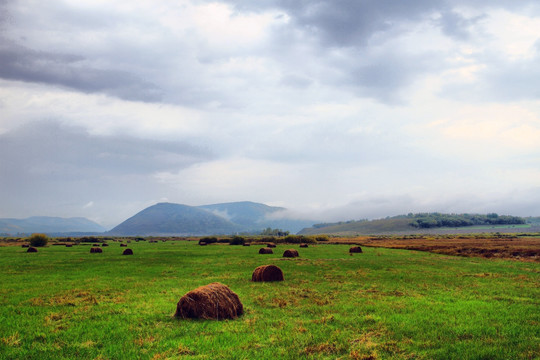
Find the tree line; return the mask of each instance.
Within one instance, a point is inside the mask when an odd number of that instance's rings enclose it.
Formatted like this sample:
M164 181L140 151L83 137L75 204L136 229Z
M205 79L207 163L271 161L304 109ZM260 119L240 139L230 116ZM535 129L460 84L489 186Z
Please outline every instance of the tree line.
M501 215L494 213L484 215L478 214L443 214L434 212L436 213L428 213L408 214L408 217L413 219L410 223L411 227L422 228L451 227L462 227L478 225L518 225L527 223L525 219L517 216Z

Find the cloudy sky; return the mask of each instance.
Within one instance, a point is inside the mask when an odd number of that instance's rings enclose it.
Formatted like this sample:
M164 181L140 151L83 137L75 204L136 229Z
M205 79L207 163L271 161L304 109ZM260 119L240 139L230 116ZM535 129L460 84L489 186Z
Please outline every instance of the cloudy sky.
M110 227L157 201L166 201L193 205L248 200L290 208L292 214L329 221L381 217L420 211L500 213L518 215L540 215L540 5L539 1L455 0L293 0L175 0L121 1L91 0L0 0L0 217L55 216L83 216Z

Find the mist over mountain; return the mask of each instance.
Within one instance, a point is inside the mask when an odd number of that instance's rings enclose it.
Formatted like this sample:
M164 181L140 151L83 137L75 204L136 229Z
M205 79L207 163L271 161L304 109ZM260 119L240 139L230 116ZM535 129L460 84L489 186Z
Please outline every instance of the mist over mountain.
M50 234L54 233L89 232L87 233L102 232L106 230L104 227L88 219L80 217L66 218L42 216L35 216L23 219L5 218L0 219L0 233L8 234L31 233L37 232Z
M168 203L159 203L145 209L126 220L107 233L111 235L206 235L231 234L243 232L259 232L266 228L278 228L294 233L304 228L312 225L314 221L288 219L280 215L287 209L279 207L273 207L263 204L246 201L196 206Z
M115 235L198 235L221 234L229 234L242 230L239 226L222 217L216 215L209 211L195 207L180 204L166 203L158 203L143 210L126 220L108 232L108 234Z

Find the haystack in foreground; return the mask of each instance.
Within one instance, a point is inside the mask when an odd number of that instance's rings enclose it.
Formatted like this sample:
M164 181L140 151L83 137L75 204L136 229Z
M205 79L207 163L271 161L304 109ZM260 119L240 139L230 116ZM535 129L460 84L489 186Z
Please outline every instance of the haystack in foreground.
M189 292L182 297L177 304L177 308L174 316L181 318L212 319L220 320L227 319L233 319L243 314L243 306L238 296L225 285L216 282L195 289Z
M280 281L284 280L283 272L280 268L274 265L264 265L257 267L254 271L252 275L252 282L263 282Z
M283 257L289 257L293 258L294 257L298 257L299 255L298 251L294 249L289 249L284 252Z
M126 249L125 249L122 254L123 255L133 255L133 253L132 249L128 249L130 248Z
M38 250L34 247L28 247L27 252L38 252Z
M363 252L361 248L362 247L356 246L355 247L351 247L349 250L350 253L361 253Z
M259 254L273 254L273 250L272 249L267 247L268 248L262 248L259 250Z

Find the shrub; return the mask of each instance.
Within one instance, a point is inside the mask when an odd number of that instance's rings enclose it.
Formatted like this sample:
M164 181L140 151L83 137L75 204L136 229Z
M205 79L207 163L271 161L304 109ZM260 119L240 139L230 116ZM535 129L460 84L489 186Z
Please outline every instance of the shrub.
M245 239L243 237L239 236L234 236L229 242L230 245L243 245L245 243Z
M318 235L314 236L314 238L315 240L320 242L321 241L328 241L329 239L330 238L326 235Z
M204 242L206 244L210 244L215 243L219 240L215 237L202 237L204 238L200 238L199 243Z
M304 236L302 235L287 235L283 240L283 242L288 243L294 244L309 243L315 243L315 241L313 238Z
M30 238L29 239L30 245L34 247L42 247L47 245L49 239L48 238L45 234L41 234L37 233L36 234L32 234Z

